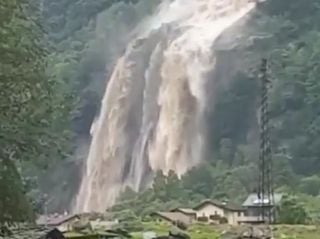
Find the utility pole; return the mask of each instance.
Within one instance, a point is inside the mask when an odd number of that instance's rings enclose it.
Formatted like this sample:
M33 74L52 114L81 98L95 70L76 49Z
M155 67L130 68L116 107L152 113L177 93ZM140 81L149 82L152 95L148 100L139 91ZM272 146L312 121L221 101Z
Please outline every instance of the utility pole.
M44 210L45 224L45 228L49 227L48 226L48 214L47 216L48 212L47 208L48 204L48 195L46 194L44 194Z
M269 106L269 91L271 83L268 74L268 63L267 59L263 59L260 67L260 71L259 78L261 85L261 93L260 112L260 141L259 164L259 186L258 197L259 201L260 211L261 220L265 223L273 223L275 219L274 210L274 193L273 188L272 165L272 154L271 149L270 138L269 134L270 128L269 121L270 123Z
M52 198L50 198L48 194L44 194L43 196L44 200L44 204L43 207L44 211L45 223L45 227L48 228L48 221L49 217L48 212L48 207L49 203L54 199Z

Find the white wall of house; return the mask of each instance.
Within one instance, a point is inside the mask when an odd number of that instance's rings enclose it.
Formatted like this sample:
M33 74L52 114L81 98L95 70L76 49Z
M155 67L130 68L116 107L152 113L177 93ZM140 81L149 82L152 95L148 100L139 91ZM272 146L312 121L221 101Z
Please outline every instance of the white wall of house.
M197 219L199 217L208 217L208 218L213 215L218 215L223 217L224 215L224 210L212 204L205 204L204 206L196 210Z
M261 221L261 217L249 216L244 217L241 221L240 220L241 224L248 224L257 222Z
M228 223L232 225L238 225L239 223L240 222L244 220L245 218L244 212L238 211L240 212L236 211L227 211L225 212L225 216L228 220Z
M202 217L207 217L210 223L213 220L210 220L210 216L217 215L218 215L227 219L229 224L234 225L238 225L240 221L244 220L245 217L244 212L241 212L226 210L212 204L207 204L202 207L196 210L196 212L197 218Z

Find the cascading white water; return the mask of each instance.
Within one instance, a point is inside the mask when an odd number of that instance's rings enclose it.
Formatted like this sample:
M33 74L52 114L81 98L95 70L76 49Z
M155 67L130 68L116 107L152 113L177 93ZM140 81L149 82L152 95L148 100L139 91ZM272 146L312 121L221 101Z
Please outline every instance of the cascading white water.
M92 141L80 190L77 199L75 211L80 212L101 212L113 204L122 189L126 186L130 186L136 190L140 190L149 172L160 170L167 174L172 169L180 176L201 161L204 144L203 113L206 101L205 84L207 80L206 73L214 68L215 59L212 45L218 36L252 10L256 4L249 0L164 0L151 18L145 20L138 28L138 37L129 44L125 53L118 61L108 84L102 103L101 114L92 127Z

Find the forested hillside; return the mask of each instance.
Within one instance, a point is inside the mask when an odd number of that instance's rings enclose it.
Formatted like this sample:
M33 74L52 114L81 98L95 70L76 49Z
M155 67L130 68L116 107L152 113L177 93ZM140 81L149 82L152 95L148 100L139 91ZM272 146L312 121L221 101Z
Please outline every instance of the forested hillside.
M33 201L34 209L41 211L43 207L43 196L46 192L51 199L57 194L59 199L50 207L55 210L67 206L77 189L82 160L88 147L90 126L99 110L107 79L115 61L124 49L139 21L151 13L160 1L156 0L124 1L117 0L58 0L1 0L0 7L0 115L0 221L19 218L22 214L28 219L34 218L27 199ZM317 0L270 0L260 4L253 18L252 29L266 33L267 37L250 45L247 50L252 60L266 54L270 59L273 84L271 95L272 138L274 165L274 182L277 190L297 196L312 216L320 212L320 159L320 120L319 113L320 96L319 65L320 53L319 4ZM161 172L156 173L153 188L138 194L129 189L122 195L122 202L113 210L128 218L137 218L157 209L191 205L205 198L227 199L238 202L256 189L256 177L258 152L257 123L256 117L258 109L256 102L259 98L258 84L254 79L256 75L248 73L253 66L248 65L246 70L236 73L231 85L222 90L208 113L208 129L211 149L205 162L179 179L172 171L166 178ZM129 208L134 209L127 213L123 211Z
M274 172L273 178L276 191L289 194L292 205L298 203L297 207L303 207L315 221L320 210L319 194L320 190L319 129L320 121L318 108L320 92L318 76L320 69L319 61L320 57L319 30L317 23L320 18L318 1L303 1L297 0L283 1L271 0L260 4L251 22L251 28L256 32L264 33L253 41L247 49L249 62L257 61L261 57L268 57L270 61L270 73L272 80L272 87L270 96L271 136L273 150ZM141 194L136 194L129 189L123 194L124 202L114 207L115 214L129 208L135 208L134 213L128 210L128 217L147 215L153 210L173 208L180 205L191 206L206 198L213 198L241 203L248 194L257 191L257 166L259 142L257 121L259 105L259 89L256 72L252 74L252 67L258 67L254 64L236 73L230 86L218 91L219 96L208 115L209 138L212 146L208 156L208 160L179 179L172 171L167 178L159 172L156 176L153 188Z
M0 26L0 52L1 56L0 65L0 119L1 123L0 138L0 224L4 221L33 220L33 212L30 204L25 195L25 190L21 175L21 166L27 161L41 168L48 161L66 154L69 150L65 142L69 139L69 134L66 130L70 126L68 121L70 109L68 92L61 92L60 88L64 88L64 82L59 79L49 78L46 73L48 54L46 47L46 37L38 21L39 10L28 1L8 1L1 1L0 6L1 21Z
M30 195L37 199L36 206L43 205L45 193L50 200L48 206L49 210L62 212L70 206L72 197L76 194L81 177L82 169L82 164L86 157L90 138L90 130L92 122L99 112L100 102L105 90L106 82L115 61L122 52L131 36L129 35L141 20L150 13L159 2L155 0L149 1L111 1L107 0L99 1L84 1L80 0L68 1L36 1L39 5L39 19L46 35L48 67L47 68L48 78L63 82L64 87L59 89L60 93L72 96L70 100L61 105L71 106L68 117L68 126L64 129L72 135L66 145L72 150L70 154L50 160L46 160L46 170L42 171L30 164L24 165L25 173L33 184ZM30 179L29 175L38 175ZM61 195L58 199L55 195Z
M44 24L53 47L51 51L53 62L53 71L61 78L67 81L76 93L79 99L77 112L74 116L73 120L76 133L88 135L93 119L99 110L100 101L104 92L105 81L115 60L124 49L129 39L129 34L143 17L151 12L157 1L141 1L138 6L133 4L139 1L129 0L110 0L88 1L77 0L69 1L55 1L43 0L43 16Z

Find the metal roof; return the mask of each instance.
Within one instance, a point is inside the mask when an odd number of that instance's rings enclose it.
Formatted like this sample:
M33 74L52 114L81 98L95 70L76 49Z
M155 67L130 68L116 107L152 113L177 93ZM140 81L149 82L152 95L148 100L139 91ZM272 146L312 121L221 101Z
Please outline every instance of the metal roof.
M231 211L245 211L243 210L245 209L240 206L233 204L232 204L229 202L222 202L215 200L207 199L209 200L205 200L198 205L193 208L193 210L197 210L207 205L211 205L210 204L223 209Z
M262 202L262 199L259 199L257 194L250 194L242 205L244 207L253 207L261 205ZM281 194L276 193L275 195L274 193L274 199L275 205L278 205L282 199L283 195ZM264 199L263 202L266 204L268 204L267 199ZM271 205L273 206L272 203Z
M190 218L184 214L180 212L155 212L151 214L154 215L156 215L165 219L171 222L177 222L179 221L183 223L188 224L190 223Z
M197 212L190 208L174 208L176 209L172 209L171 212L181 212L187 214L194 214Z
M43 225L54 226L58 226L64 223L74 219L77 218L81 218L77 215L55 215L49 216L43 215L39 217L36 222L37 225Z

